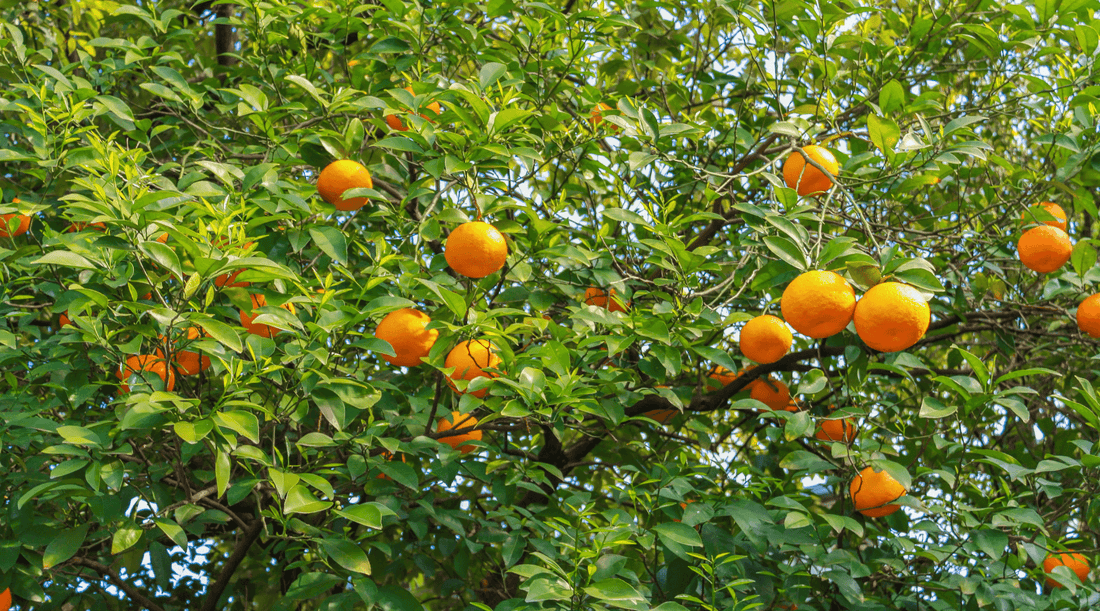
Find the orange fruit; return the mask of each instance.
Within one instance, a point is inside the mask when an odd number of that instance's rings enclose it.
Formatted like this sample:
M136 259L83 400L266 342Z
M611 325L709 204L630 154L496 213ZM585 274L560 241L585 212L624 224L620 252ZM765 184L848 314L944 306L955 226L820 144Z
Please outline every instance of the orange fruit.
M607 292L595 287L591 287L586 289L584 298L585 304L605 308L612 312L626 312L629 304L624 305L621 300L615 296L616 292L614 288Z
M599 126L604 120L602 115L602 111L607 110L612 110L612 107L602 102L592 109L589 120L593 128ZM613 126L613 129L618 129L617 126Z
M242 268L235 271L216 276L214 282L216 287L248 287L252 283L245 281L237 281L236 278L246 269ZM216 243L221 250L225 250L224 244L226 240L223 236ZM243 251L248 249L255 243L250 241L239 247Z
M1080 303L1076 313L1077 324L1080 331L1094 338L1100 338L1100 292L1089 296Z
M12 597L11 593L10 588L6 588L3 592L0 592L0 611L7 611L10 609L12 602Z
M59 315L59 326L62 327L73 324L71 320L67 315L67 311L64 312Z
M844 443L850 443L856 437L856 431L855 427L850 419L827 419L821 421L815 435L816 440L829 441Z
M679 413L679 410L675 409L658 409L645 412L643 415L663 425L668 423L671 419ZM668 388L668 385L658 385L654 388Z
M182 375L195 375L207 369L211 366L211 361L209 357L198 353L194 351L184 350L177 350L174 355L176 366ZM209 336L206 332L198 327L192 326L187 329L186 334L186 340L190 341Z
M733 382L741 372L735 374L721 366L715 365L708 374L708 380L714 380L719 386L723 387Z
M450 417L445 416L437 422L436 432L442 433L454 429L464 429L470 427L477 426L478 420L471 414L464 415L458 411L453 411ZM476 447L465 442L474 441L481 441L483 431L475 430L465 433L442 437L438 440L465 454L474 451Z
M920 293L913 287L895 282L885 282L876 285L866 292L856 305L854 319L857 334L869 347L882 352L896 352L909 348L923 337L930 323L930 308Z
M324 200L333 205L340 211L354 211L363 207L368 200L364 197L359 197L344 199L342 196L345 191L355 188L373 188L373 182L370 174L366 168L358 162L350 160L337 160L327 165L321 172L318 178L317 187L319 193Z
M773 380L769 378L765 380L757 380L758 384L753 384L750 397L763 403L769 407L773 411L783 410L788 411L798 411L795 406L792 410L790 393L787 386L780 380Z
M833 185L832 179L816 167L806 162L807 156L835 177L839 171L839 165L833 154L828 149L815 145L802 146L802 151L793 151L787 158L783 166L783 176L788 188L795 189L799 196L817 195L828 191Z
M392 129L403 132L409 129L396 114L391 114L384 117L386 122ZM437 115L442 112L441 105L437 102L430 102L425 108ZM411 87L405 87L405 90L415 95L415 93ZM426 114L419 115L426 120L433 121Z
M671 419L679 413L679 411L675 409L661 409L657 410L652 410L644 413L643 415L663 425L668 423Z
M445 243L445 257L449 266L459 274L471 278L483 278L501 269L505 264L508 252L507 245L503 236L494 226L479 220L461 224L451 232Z
M872 467L866 467L859 474L855 476L850 484L849 490L855 509L867 517L881 517L889 515L898 510L901 506L891 503L907 493L905 488L885 471L876 472Z
M735 374L723 367L717 365L708 373L708 380L712 380L717 384L708 384L711 386L717 385L723 387L733 382L743 374L753 369L753 366L741 369ZM763 382L759 379L755 379L742 389L741 392L751 392L758 385Z
M1067 217L1063 209L1059 205L1052 202L1041 202L1029 208L1022 215L1020 219L1026 223L1036 223L1041 222L1046 225L1056 227L1064 231L1067 231ZM1035 210L1041 208L1054 217L1056 220L1039 221L1034 213Z
M1049 273L1057 270L1069 260L1072 253L1073 245L1068 235L1062 229L1049 225L1042 225L1025 231L1019 240L1017 246L1019 259L1027 268L1040 273Z
M236 281L236 277L245 271L243 268L231 273L223 274L216 276L214 282L216 287L248 287L252 283L245 281Z
M29 229L31 219L28 215L14 214L5 214L0 216L0 237L13 237L25 234ZM12 204L17 204L22 203L18 197L12 198Z
M448 382L455 391L461 394L465 391L459 391L453 382L455 380L472 380L479 377L494 377L496 375L483 370L489 368L498 369L502 361L493 351L491 342L481 339L460 342L449 353L445 360L444 366L448 368L455 367L454 371L450 376ZM483 399L489 388L484 388L470 394Z
M1068 568L1077 575L1078 579L1083 582L1087 580L1090 568L1087 559L1083 554L1079 553L1063 552L1065 553L1054 553L1050 555L1044 560L1043 565L1044 572L1049 575L1057 566L1064 566ZM1064 587L1061 583L1047 576L1046 583L1053 588L1060 588Z
M786 355L791 347L793 340L793 335L782 320L772 315L763 315L749 320L741 330L739 343L743 355L748 358L759 363L767 364L776 362Z
M256 309L266 306L266 298L262 295L252 294L251 297L253 307L251 312L240 311L240 321L242 325L250 333L264 337L274 337L282 330L263 323L255 324L252 322L259 314L252 314ZM293 305L289 303L284 303L281 307L287 310L293 314L295 311Z
M128 393L131 389L126 382L131 376L140 374L146 371L153 373L160 377L164 385L164 390L169 391L174 390L175 377L174 373L169 367L161 354L128 356L125 366L121 366L115 375L122 382L120 389L122 393Z
M397 356L379 355L392 365L411 367L421 364L421 357L427 357L438 337L438 331L424 329L431 321L430 317L421 311L408 307L388 313L376 328L375 336L389 343L395 350Z
M14 214L0 214L0 237L13 237L25 234L29 229L31 219L28 215Z
M854 289L842 276L830 271L815 270L800 274L785 289L781 299L781 311L786 322L797 331L811 338L820 339L829 337L843 331L852 319L856 304Z

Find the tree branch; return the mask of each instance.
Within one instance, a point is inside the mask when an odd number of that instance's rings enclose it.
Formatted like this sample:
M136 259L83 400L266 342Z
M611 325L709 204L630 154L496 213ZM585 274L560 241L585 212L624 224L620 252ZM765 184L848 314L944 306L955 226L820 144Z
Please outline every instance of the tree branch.
M215 611L220 598L236 570L247 554L248 550L259 535L263 528L263 516L257 516L244 532L222 570L217 579L210 587L199 611Z
M134 601L151 611L164 611L163 607L159 605L129 583L121 579L115 571L108 566L94 560L82 557L75 557L68 562L70 563L88 568L98 573L101 577L105 577Z

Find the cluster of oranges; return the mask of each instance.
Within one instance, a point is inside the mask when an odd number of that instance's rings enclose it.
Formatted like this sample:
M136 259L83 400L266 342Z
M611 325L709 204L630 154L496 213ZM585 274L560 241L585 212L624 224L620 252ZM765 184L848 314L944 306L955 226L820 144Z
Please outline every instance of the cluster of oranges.
M856 301L852 287L839 275L826 271L810 271L799 276L785 289L781 301L781 310L788 324L800 333L818 340L839 333L853 320L857 335L870 347L881 352L894 352L910 348L923 337L930 323L930 309L920 292L910 286L895 282L885 282L875 285ZM1066 231L1066 216L1060 205L1044 202L1024 213L1024 218L1054 217L1024 232L1017 245L1020 260L1028 268L1041 273L1055 272L1071 258L1073 245ZM820 195L831 187L839 165L827 149L810 145L788 157L783 168L784 181L801 196ZM868 517L884 517L900 509L896 501L908 492L890 473L866 467L850 481L849 494L856 510ZM765 315L749 321L741 331L741 351L747 357L762 364L774 362L785 356L791 345L791 334L777 317ZM1059 582L1049 577L1058 566L1066 566L1084 582L1090 570L1086 559L1080 552L1051 553L1042 563L1048 586L1063 587ZM1100 294L1094 294L1082 302L1077 313L1079 328L1093 337L1100 337ZM818 438L849 442L854 431L845 420L828 431L819 428Z

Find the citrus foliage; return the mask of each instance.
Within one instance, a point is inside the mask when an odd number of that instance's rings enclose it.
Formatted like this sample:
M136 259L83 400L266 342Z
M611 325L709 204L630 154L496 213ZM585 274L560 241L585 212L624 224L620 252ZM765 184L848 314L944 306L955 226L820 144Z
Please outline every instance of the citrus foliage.
M2 191L0 376L0 580L21 608L128 609L769 609L1063 609L1096 607L1098 593L1080 559L1095 560L1099 534L1100 401L1093 384L1098 341L1077 329L1073 313L1100 281L1094 239L1099 181L1096 0L1002 3L735 1L677 3L405 2L89 2L0 4L0 187ZM797 333L775 362L750 368L737 343L741 324L763 314L795 316ZM908 495L870 493L902 508L880 518L855 512L849 490L860 471ZM1028 228L1055 221L1048 200L1064 209L1068 238L1035 242L1041 274L1021 264L1015 245ZM900 317L889 297L875 306L865 334L856 300L880 282L896 283L909 301ZM494 258L448 246L452 230L477 220L504 234L504 249L484 232L470 242ZM781 297L794 278L827 270L832 292ZM903 352L881 353L863 342L900 318ZM374 336L380 320L407 307L427 315L428 325L403 324ZM318 195L319 172L339 160L338 170ZM786 175L815 177L800 197ZM408 368L390 363L422 350Z

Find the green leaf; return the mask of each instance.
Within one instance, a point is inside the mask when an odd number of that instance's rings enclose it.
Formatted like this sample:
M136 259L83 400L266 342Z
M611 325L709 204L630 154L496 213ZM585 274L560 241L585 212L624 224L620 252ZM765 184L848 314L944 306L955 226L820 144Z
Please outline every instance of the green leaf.
M980 550L995 561L1001 560L1004 555L1009 542L1008 535L998 530L986 529L974 532L973 537Z
M957 411L958 405L945 406L938 398L927 396L922 401L919 416L923 418L936 419L944 418L953 414Z
M360 547L345 539L323 538L321 542L322 547L327 555L342 567L350 571L366 575L371 575L371 566L364 551Z
M489 62L480 69L479 76L479 85L482 90L486 90L498 80L506 73L507 67L503 64L495 62Z
M882 111L887 114L893 113L899 110L904 106L906 99L906 94L901 84L896 80L892 80L887 82L879 92L879 106Z
M43 256L30 263L37 265L56 265L81 269L96 269L96 267L91 261L80 255L69 251L55 250L47 253Z
M246 437L254 443L259 443L259 422L257 417L250 412L241 410L235 410L224 412L214 412L213 417L214 422L220 426L230 429Z
M215 461L215 477L218 497L223 496L228 487L231 470L231 458L229 454L219 449L216 454Z
M616 221L639 225L648 226L651 224L642 217L642 216L634 212L622 208L612 207L608 207L602 210L602 215Z
M243 348L240 336L229 326L225 324L214 320L200 319L197 322L210 336L234 352L240 352Z
M90 524L85 524L76 528L64 530L54 537L46 547L42 560L43 569L49 569L71 559L84 543Z
M134 546L140 539L143 533L142 529L132 525L126 525L116 530L112 538L111 554L115 555L127 550Z
M77 445L89 445L97 447L102 446L102 440L96 433L87 428L76 426L61 426L55 431L60 435L69 443Z
M347 239L343 232L334 227L324 226L310 226L309 232L314 242L327 256L343 265L347 263Z
M375 54L398 53L407 53L410 49L408 43L403 39L391 36L383 38L371 46L369 52Z
M322 501L316 498L308 487L302 484L297 484L288 491L284 505L284 513L289 514L299 513L306 514L327 510L333 504L330 502Z
M664 540L666 539L675 544L692 547L698 547L702 546L702 541L697 531L693 528L682 523L676 522L666 522L656 525L653 530Z
M644 602L644 597L632 586L619 578L613 578L600 581L584 588L585 593L614 607L632 608Z
M786 238L777 236L766 236L763 240L768 249L782 260L792 266L799 271L805 271L808 267L808 265L805 254L790 240Z
M376 529L382 529L382 518L387 515L396 515L393 511L381 503L371 502L367 502L350 506L343 510L337 510L336 513L350 520L368 527Z
M386 149L395 150L417 154L422 154L424 151L418 144L408 137L400 136L391 136L375 142L372 146Z
M187 537L183 528L176 521L165 519L156 519L155 522L158 527L163 532L178 546L185 549L187 545Z
M868 128L871 141L889 158L893 151L894 146L897 142L900 136L900 130L897 124L893 120L886 118L881 118L873 114L868 116Z
M1097 261L1097 250L1086 240L1080 240L1075 244L1071 254L1071 263L1075 272L1082 277L1090 270L1094 267Z

